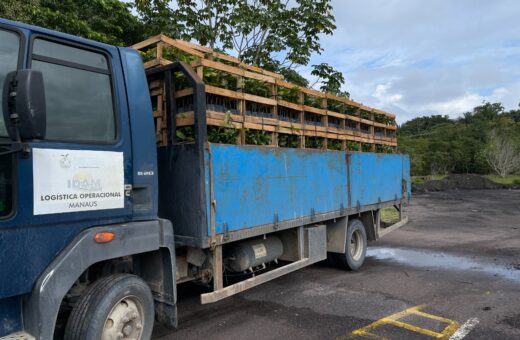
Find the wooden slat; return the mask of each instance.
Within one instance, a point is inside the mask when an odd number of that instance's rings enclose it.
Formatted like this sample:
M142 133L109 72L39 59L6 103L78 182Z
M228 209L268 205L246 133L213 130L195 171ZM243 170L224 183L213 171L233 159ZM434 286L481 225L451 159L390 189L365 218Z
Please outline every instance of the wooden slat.
M262 104L274 106L277 104L276 100L268 98L240 92L235 91L221 88L209 85L206 85L206 92L212 94L224 96L240 100L245 100Z
M293 109L298 111L302 111L303 105L299 104L297 104L283 100L278 99L277 102L279 106L282 106Z
M259 117L247 115L243 118L245 119L244 121L249 123L253 123L257 124L274 126L278 126L278 120L276 119Z
M193 95L193 88L188 88L180 90L179 90L175 92L175 98L185 97L186 96Z
M172 39L175 43L177 45L182 45L188 48L202 52L207 53L212 53L215 51L214 50L208 47L203 46L186 41L177 39ZM164 34L163 37L170 38L166 36Z
M326 113L329 116L338 118L343 119L347 118L346 117L346 114L340 113L333 111L327 110Z
M159 58L161 59L154 59L144 63L144 68L147 69L157 66L167 65L172 63L172 62L166 59Z
M178 43L175 39L170 38L164 35L160 35L160 40L167 44L185 52L192 55L202 58L204 58L204 53L198 51L192 48L187 46L186 44L182 44Z
M228 114L220 112L208 110L206 114L207 118L214 119L218 119L223 121L224 123L226 119L229 119L229 123L230 122L242 123L244 119L241 115Z
M243 94L235 91L217 87L210 85L206 85L206 93L210 93L212 94L224 96L236 99L241 99L243 98Z
M246 71L240 68L209 60L205 59L201 59L199 62L201 65L222 71L232 74L245 77L262 81L270 83L275 83L275 79L273 77L255 73L254 72Z
M259 103L268 105L275 106L277 103L277 101L273 99L262 97L246 93L243 93L243 97L245 100Z
M308 106L304 105L302 109L307 112L315 113L321 115L327 115L327 111L323 109L317 108L310 106Z
M279 127L278 129L278 133L286 134L299 135L300 135L301 131L301 130L293 128L283 127Z
M215 119L209 118L207 120L207 125L211 125L215 126L226 127L230 128L241 129L243 125L243 123L232 122L228 123L225 122L219 119Z
M176 115L176 125L180 127L181 126L185 126L194 125L194 112L192 111L188 112L186 112L179 114Z
M259 130L263 131L274 132L276 131L276 127L271 125L266 125L255 123L249 122L245 121L247 122L244 122L244 128L251 129Z
M129 47L137 50L141 50L141 49L149 46L160 41L161 41L161 34L154 36L147 39L143 41L138 43L131 46Z

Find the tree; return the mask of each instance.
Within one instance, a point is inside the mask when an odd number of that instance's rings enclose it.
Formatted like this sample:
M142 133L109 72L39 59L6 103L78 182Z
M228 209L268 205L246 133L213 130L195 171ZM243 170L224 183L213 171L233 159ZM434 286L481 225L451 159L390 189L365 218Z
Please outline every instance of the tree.
M307 86L309 82L296 72L297 67L308 64L313 53L321 53L320 35L331 35L336 27L330 0L252 0L177 0L174 6L170 6L170 0L136 0L136 8L149 28L154 30L153 34L163 33L170 36L187 40L193 39L205 46L233 51L241 61L284 74L286 79L299 85ZM313 66L313 71L331 92L346 95L338 89L344 84L344 79L340 72L325 64Z
M117 0L92 0L88 1L80 0L14 0L14 1L0 1L0 16L19 21L99 41L116 45L130 45L145 38L145 26L131 12L131 5Z
M33 8L37 8L40 4L40 0L12 0L8 1L0 1L0 17L11 20L14 20L24 22L30 22L32 14L31 12Z
M342 73L336 70L331 66L326 63L323 63L318 65L313 65L313 70L310 74L317 77L317 79L312 87L316 84L321 83L320 90L324 92L333 94L342 97L349 98L351 93L341 90L341 86L346 82Z
M489 139L489 144L485 151L486 159L495 173L502 177L504 177L520 169L520 150L518 146L514 144L510 137L505 133L496 128L491 131Z

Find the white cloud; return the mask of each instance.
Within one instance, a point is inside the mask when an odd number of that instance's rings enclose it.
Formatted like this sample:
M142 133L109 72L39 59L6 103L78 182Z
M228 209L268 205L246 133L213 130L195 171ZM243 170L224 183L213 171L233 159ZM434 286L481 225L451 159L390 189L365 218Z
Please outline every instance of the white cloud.
M414 0L333 0L334 13L338 28L333 36L327 36L322 39L324 50L322 55L314 57L311 63L327 62L343 72L347 80L346 90L350 92L353 99L397 114L400 123L417 116L427 114L445 114L456 116L470 110L484 101L500 101L508 109L516 108L520 99L520 23L517 15L520 11L520 0L498 0L494 1L480 0L440 0L427 2Z
M387 103L393 104L397 103L401 100L403 96L402 95L397 93L393 94L389 93L389 89L390 90L392 85L391 82L390 82L383 84L379 84L377 85L373 94L374 97L384 104Z

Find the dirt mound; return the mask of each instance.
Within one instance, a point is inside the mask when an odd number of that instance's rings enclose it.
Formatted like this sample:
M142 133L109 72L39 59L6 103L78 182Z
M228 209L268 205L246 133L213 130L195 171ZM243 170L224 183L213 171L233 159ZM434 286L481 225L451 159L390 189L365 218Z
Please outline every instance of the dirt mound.
M491 181L484 177L473 174L452 174L441 180L436 180L428 181L423 184L412 186L412 191L420 193L423 192L439 191L458 190L468 190L489 189L510 188L508 187Z

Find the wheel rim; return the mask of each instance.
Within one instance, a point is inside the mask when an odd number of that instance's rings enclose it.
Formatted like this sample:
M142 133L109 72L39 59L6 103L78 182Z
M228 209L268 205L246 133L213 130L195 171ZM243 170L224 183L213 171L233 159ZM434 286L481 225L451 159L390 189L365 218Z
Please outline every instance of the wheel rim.
M359 230L355 230L352 234L351 236L349 249L351 257L354 261L358 261L361 259L363 251L364 246L364 242L361 234Z
M131 295L120 300L112 309L105 321L104 327L101 338L103 340L118 340L122 339L127 340L138 340L142 338L144 316L142 303L135 297Z

